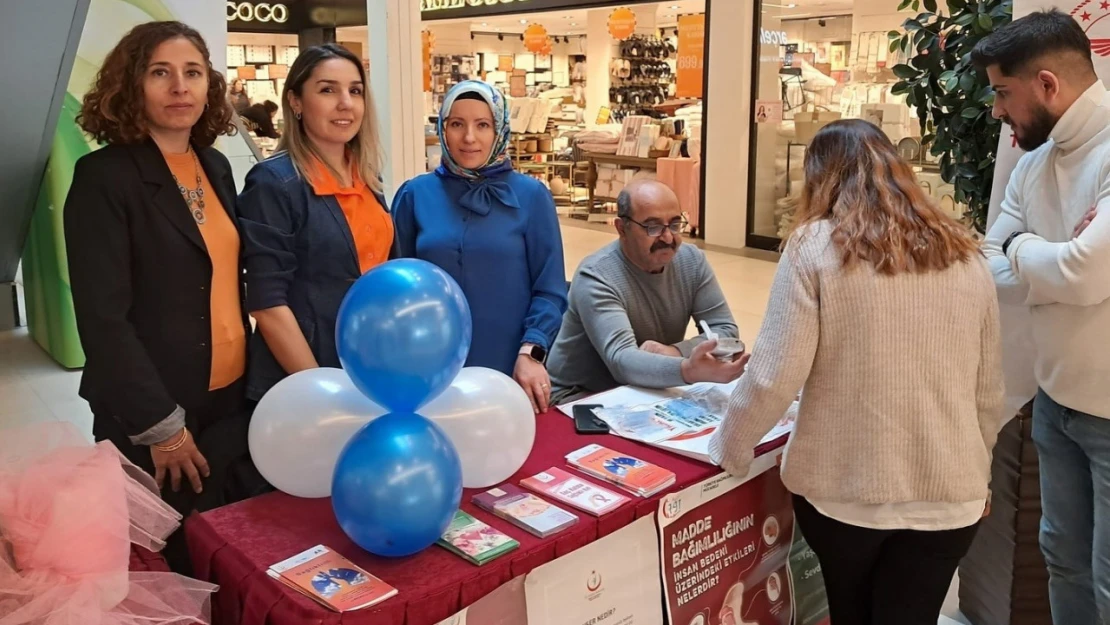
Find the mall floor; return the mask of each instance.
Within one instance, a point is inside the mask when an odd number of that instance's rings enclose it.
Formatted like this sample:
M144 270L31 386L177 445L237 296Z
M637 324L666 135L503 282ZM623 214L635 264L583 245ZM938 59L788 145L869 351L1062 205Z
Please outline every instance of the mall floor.
M40 421L60 421L73 423L91 439L92 416L86 403L77 396L80 372L64 370L32 341L25 328L0 333L0 429ZM741 255L709 250L707 256L739 325L742 337L751 345L761 324L775 270L774 255L757 252ZM615 235L609 228L565 222L563 229L565 261L569 278L581 260L614 239ZM938 625L968 624L959 614L956 593L957 582L955 579L943 613Z

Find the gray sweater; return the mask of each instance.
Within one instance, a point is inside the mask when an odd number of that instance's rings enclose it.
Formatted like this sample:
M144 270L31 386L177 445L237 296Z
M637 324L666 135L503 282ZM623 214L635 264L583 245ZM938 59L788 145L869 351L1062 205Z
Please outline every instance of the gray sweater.
M704 337L684 340L690 320L705 320L715 332L724 337L737 337L737 327L713 272L701 250L689 245L680 246L671 264L660 274L647 273L628 262L616 240L584 260L576 271L569 294L569 305L559 334L549 356L548 367L556 400L572 392L601 392L622 385L632 385L649 388L665 388L682 385L681 358L652 354L638 349L641 344L649 340L676 347L686 357Z

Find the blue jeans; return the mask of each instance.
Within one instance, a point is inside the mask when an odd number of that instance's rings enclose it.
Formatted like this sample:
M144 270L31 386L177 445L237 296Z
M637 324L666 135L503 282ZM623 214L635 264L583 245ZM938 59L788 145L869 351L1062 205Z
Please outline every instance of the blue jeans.
M1042 390L1036 397L1033 410L1033 437L1039 455L1042 514L1040 542L1050 576L1049 587L1051 609L1055 625L1110 625L1110 420L1075 411L1057 403Z

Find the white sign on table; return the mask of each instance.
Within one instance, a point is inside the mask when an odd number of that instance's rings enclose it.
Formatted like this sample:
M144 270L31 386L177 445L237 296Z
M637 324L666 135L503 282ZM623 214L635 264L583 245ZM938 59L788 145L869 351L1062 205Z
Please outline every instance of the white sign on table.
M654 517L646 516L620 530L535 569L526 577L525 590L529 625L663 625L662 596L659 552Z

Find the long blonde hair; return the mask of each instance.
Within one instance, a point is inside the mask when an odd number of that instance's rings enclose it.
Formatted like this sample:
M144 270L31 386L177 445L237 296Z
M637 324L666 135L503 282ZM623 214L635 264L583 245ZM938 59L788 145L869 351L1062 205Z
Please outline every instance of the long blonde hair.
M364 110L359 133L346 145L349 151L361 178L375 193L382 193L381 173L383 162L383 155L379 137L379 129L375 105L361 60L348 50L336 44L329 44L307 48L301 52L290 68L282 95L283 103L284 131L277 150L288 153L299 175L306 180L316 160L324 164L337 179L342 179L341 172L336 171L322 156L307 135L301 121L294 116L290 94L302 99L304 87L315 68L322 62L336 58L347 60L357 67L363 84Z
M966 262L978 252L979 246L969 230L941 211L919 186L911 167L899 156L889 138L875 125L857 118L834 121L822 128L811 141L805 157L805 180L795 231L820 220L828 220L833 224L832 240L839 248L844 266L851 266L858 262L870 263L879 274L921 273L945 269L958 262Z

